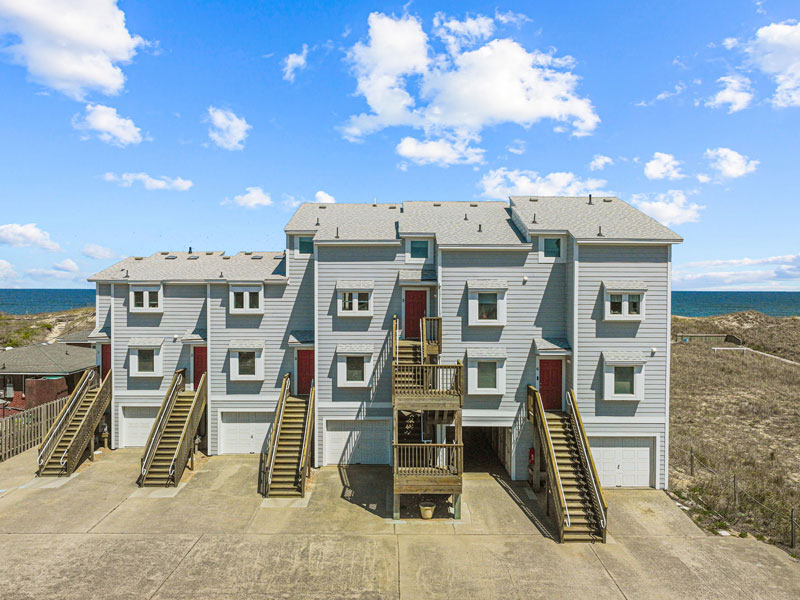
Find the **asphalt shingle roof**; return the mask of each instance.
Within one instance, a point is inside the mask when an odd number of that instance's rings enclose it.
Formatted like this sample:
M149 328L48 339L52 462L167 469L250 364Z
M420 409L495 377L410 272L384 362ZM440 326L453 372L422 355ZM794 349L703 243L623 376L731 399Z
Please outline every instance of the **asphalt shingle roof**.
M523 220L532 235L554 231L568 231L579 240L607 240L611 239L632 240L653 240L679 242L682 238L636 208L615 197L594 197L590 205L588 196L570 197L511 196L511 206Z
M95 366L96 362L96 354L93 348L71 346L64 344L39 344L4 350L0 350L0 374L56 375L73 373Z
M299 207L285 228L286 233L299 231L308 232L315 232L314 241L387 241L398 240L396 222L400 216L401 204L335 204L305 203Z
M222 252L216 252L197 252L190 254L186 252L160 252L147 257L129 257L102 271L89 278L89 281L204 281L210 280L225 281L286 281L284 252L242 252L228 257Z
M523 245L525 241L512 222L507 203L499 201L459 202L415 202L405 202L399 223L399 231L400 235L423 234L435 235L437 243L442 246L511 245Z

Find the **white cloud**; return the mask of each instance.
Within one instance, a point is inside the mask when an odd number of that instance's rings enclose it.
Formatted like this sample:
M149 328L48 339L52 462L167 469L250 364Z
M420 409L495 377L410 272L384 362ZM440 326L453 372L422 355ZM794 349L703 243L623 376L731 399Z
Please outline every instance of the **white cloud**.
M674 156L670 154L659 152L654 152L653 159L645 164L644 173L648 179L663 179L667 178L671 180L679 179L686 176L680 170L680 161L676 160Z
M750 79L744 76L735 74L729 76L721 77L716 81L722 85L722 89L706 101L705 105L712 108L720 108L728 105L728 113L733 113L744 109L748 107L753 99L754 95L752 91Z
M673 272L673 280L678 287L696 289L761 289L765 288L776 289L797 289L797 283L800 278L800 255L795 254L752 259L748 258L691 262L677 267ZM749 268L759 266L768 268Z
M521 13L516 13L510 10L505 12L501 12L496 8L494 17L496 21L504 25L513 25L519 27L523 24L529 22L533 20L526 15Z
M72 121L73 127L79 130L96 132L98 138L107 143L122 147L132 144L139 144L142 140L141 130L137 127L131 119L121 117L114 108L97 104L87 104L82 119L76 114Z
M119 65L131 62L138 48L147 44L140 36L130 34L126 27L125 14L117 6L116 0L72 0L66 3L62 0L1 0L0 5L0 35L9 34L12 43L4 48L14 61L26 68L32 80L47 86L77 100L83 100L90 89L106 94L118 94L124 87L125 77Z
M602 170L607 166L613 165L614 163L613 159L607 156L600 154L595 154L592 161L589 165L590 170L594 171Z
M335 198L331 195L324 191L320 190L316 192L315 197L316 202L321 203L331 204L336 202Z
M371 112L351 116L341 132L347 140L358 141L375 131L394 126L409 126L423 131L427 140L459 141L466 148L469 141L478 141L484 127L512 122L526 128L544 119L571 124L575 136L589 135L596 127L599 119L590 100L576 94L579 77L570 71L574 62L571 57L557 57L553 54L534 50L529 52L512 39L494 39L480 46L492 33L490 17L467 17L463 22L437 15L432 33L443 40L448 52L437 53L419 19L412 16L395 17L373 12L369 17L369 34L367 42L357 42L347 54L357 81L357 94L363 96Z
M711 181L711 177L706 174L696 174L696 178L699 183L707 183Z
M434 164L441 166L447 166L453 164L470 164L482 162L484 150L469 146L469 140L457 139L450 141L444 139L420 141L412 137L404 137L396 147L397 154L419 165Z
M109 182L115 182L124 187L130 187L136 182L141 182L146 190L166 190L187 191L193 186L193 182L179 177L173 178L165 176L161 176L157 178L152 177L146 173L123 173L119 175L109 172L104 174L104 179Z
M35 223L30 223L25 225L15 224L10 224L0 225L0 244L6 244L15 247L26 247L35 246L53 252L62 250L57 243L51 240L49 233L38 228Z
M110 249L94 243L88 243L82 248L81 252L83 255L93 259L111 259L115 258L114 252Z
M653 100L649 101L641 100L634 105L642 107L651 106L656 103L681 94L687 89L687 85L681 81L674 86L673 90L666 90L659 93Z
M606 181L599 179L581 179L572 173L568 172L555 172L541 177L536 171L522 170L511 170L504 167L497 169L491 170L482 177L478 185L482 188L482 195L490 198L505 199L510 195L562 196L578 196L590 193L602 193L601 187L606 185Z
M299 70L303 70L307 67L308 44L303 44L301 53L290 53L284 60L284 70L283 79L293 83L295 79L295 72Z
M208 117L211 123L211 127L209 130L209 136L216 145L227 150L243 150L245 140L251 127L243 117L239 117L232 111L210 106L208 110Z
M707 149L704 155L710 162L710 166L717 171L720 177L727 178L738 178L755 171L759 163L759 160L751 160L747 157L729 148L720 147L715 149Z
M746 44L745 51L748 55L751 63L773 78L777 86L771 101L775 107L795 107L800 106L800 23L793 21L785 21L780 23L774 23L760 28L756 33L755 37Z
M666 226L677 225L699 221L700 211L706 207L688 201L685 192L678 190L671 190L665 193L660 193L655 195L637 194L631 197L632 203L645 213L652 217Z
M39 268L29 269L25 271L25 275L37 281L58 280L62 280L79 281L85 279L85 275L81 273L66 271L55 267L51 269L43 269Z
M740 267L773 264L800 265L800 254L794 254L790 255L782 255L752 259L752 258L731 259L699 261L687 263L685 267L693 268L704 267L716 267L725 266Z
M526 149L526 141L519 139L514 139L511 144L507 147L507 151L517 155L521 155L525 153Z
M273 203L270 195L263 191L262 187L247 187L245 193L234 197L232 202L236 204L248 208L255 208L263 206L269 206ZM226 199L222 204L228 204L232 201Z
M53 265L53 268L60 271L71 273L75 273L79 271L79 267L75 261L69 258L67 258L62 261Z
M739 42L738 38L732 37L728 37L723 40L722 44L726 49L730 50L737 46Z
M18 277L18 275L14 269L13 265L4 259L0 259L0 280L9 280L14 279Z
M457 55L463 47L472 47L477 43L490 37L494 31L494 22L492 18L480 15L476 17L466 17L462 22L454 18L448 18L443 12L436 12L433 21L433 33L443 41L451 55Z

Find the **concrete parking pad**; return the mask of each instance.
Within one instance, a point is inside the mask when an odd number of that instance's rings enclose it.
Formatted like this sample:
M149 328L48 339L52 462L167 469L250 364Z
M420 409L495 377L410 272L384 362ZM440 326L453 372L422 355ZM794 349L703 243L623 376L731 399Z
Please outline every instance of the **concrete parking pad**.
M524 482L511 482L500 472L465 474L461 520L441 519L426 522L415 518L414 497L406 498L402 522L391 519L391 470L385 467L327 467L316 471L308 503L265 503L256 490L258 459L257 455L212 457L177 488L139 488L135 485L141 450L119 450L82 469L79 475L52 487L44 480L32 480L35 452L13 464L0 462L0 481L17 482L0 500L0 551L16 559L13 575L0 582L0 598L231 598L498 598L564 597L631 598L800 598L800 564L778 549L751 539L723 538L702 532L665 493L654 490L609 490L609 544L556 544L552 538L553 524L545 513L543 496L532 494Z

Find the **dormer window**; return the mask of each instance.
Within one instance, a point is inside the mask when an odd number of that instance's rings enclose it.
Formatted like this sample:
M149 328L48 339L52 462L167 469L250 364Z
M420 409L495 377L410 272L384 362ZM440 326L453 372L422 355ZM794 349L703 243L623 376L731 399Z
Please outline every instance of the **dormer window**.
M557 236L541 236L539 239L539 263L548 263L565 262L564 238Z
M152 285L131 285L129 299L129 311L139 313L158 313L163 312L163 299L162 286L157 284Z
M405 245L406 263L426 263L433 262L433 240L429 238L406 238Z
M604 321L639 321L644 319L645 307L644 303L647 286L643 281L603 281L604 299Z
M263 294L263 290L261 285L230 285L229 310L230 314L258 314L263 312L262 302Z
M313 236L299 236L298 241L298 250L299 254L304 255L309 255L313 254Z

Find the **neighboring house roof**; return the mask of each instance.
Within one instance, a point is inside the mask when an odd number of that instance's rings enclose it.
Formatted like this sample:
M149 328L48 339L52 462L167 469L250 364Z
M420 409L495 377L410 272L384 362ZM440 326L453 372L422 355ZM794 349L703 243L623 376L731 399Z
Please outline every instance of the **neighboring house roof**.
M94 349L63 344L39 344L4 350L0 350L0 375L13 374L38 375L64 375L81 371L96 365L96 353Z
M398 241L396 222L400 216L401 204L337 204L303 203L297 210L285 228L286 233L314 233L314 242L391 241Z
M434 235L439 246L492 246L525 245L525 240L512 222L507 203L502 201L456 202L414 202L404 202L398 225L399 234L404 236L421 235Z
M102 271L89 278L89 281L218 281L270 281L281 282L286 281L284 252L262 252L240 252L235 255L227 256L222 252L160 252L147 257L129 257Z
M512 196L510 200L512 209L516 211L526 225L531 235L539 235L551 232L568 232L580 240L647 240L671 242L681 242L682 238L639 210L616 197L593 197L590 205L588 197Z
M92 340L89 339L89 335L92 333L93 329L87 329L74 332L63 336L57 339L58 343L69 344L73 344L84 343L82 344L92 343Z

